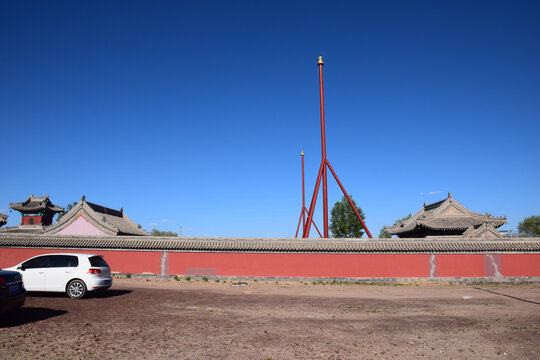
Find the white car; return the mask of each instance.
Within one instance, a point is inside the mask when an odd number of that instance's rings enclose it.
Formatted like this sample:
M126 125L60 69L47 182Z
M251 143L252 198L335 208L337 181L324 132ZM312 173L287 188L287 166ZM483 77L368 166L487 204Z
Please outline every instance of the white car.
M70 253L56 253L52 254L46 254L33 257L15 266L4 270L18 271L23 277L24 285L27 291L66 292L68 296L74 299L78 299L83 298L87 291L94 291L109 288L112 284L111 269L101 255Z

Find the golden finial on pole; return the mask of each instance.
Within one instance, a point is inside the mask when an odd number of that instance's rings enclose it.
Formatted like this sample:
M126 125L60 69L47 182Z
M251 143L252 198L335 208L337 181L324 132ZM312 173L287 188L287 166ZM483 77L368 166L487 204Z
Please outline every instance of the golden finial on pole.
M319 55L317 65L324 65L324 63L321 55L320 57Z
M304 153L302 149L301 154L301 156L304 156Z

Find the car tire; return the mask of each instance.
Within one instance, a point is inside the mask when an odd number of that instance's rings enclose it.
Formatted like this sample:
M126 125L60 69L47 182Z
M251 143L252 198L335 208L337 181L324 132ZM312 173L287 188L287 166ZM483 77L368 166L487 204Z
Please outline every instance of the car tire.
M68 296L73 299L80 299L84 297L86 293L86 287L85 283L81 280L73 280L68 283L66 291Z

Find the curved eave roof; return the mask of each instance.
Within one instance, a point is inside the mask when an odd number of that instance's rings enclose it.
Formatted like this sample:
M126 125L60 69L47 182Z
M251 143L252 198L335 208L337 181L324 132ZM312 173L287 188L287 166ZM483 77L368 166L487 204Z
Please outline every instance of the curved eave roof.
M17 211L24 212L29 212L45 210L56 213L64 211L64 208L54 205L50 206L47 204L41 204L43 205L33 203L28 205L26 205L19 203L14 203L16 204L11 204L10 207L11 208Z
M378 239L371 240L357 239L272 239L250 238L195 238L145 237L132 236L116 237L62 236L0 234L0 247L26 247L70 249L160 251L205 252L266 252L285 253L289 252L298 253L435 253L472 253L499 252L529 252L540 253L540 238L528 239L483 240L455 238L433 239L392 239L388 240Z
M6 224L7 222L8 215L1 213L0 214L0 226L2 226Z
M418 221L416 226L423 227L428 229L437 230L465 230L472 226L476 226L481 225L487 223L497 228L507 223L506 219L502 218L493 218L470 216L451 216L449 217L437 217L424 221Z
M392 235L399 235L415 231L419 228L424 228L434 230L466 230L470 227L488 223L497 228L507 223L506 218L493 218L470 216L450 216L446 217L434 217L423 221L421 220L411 221L403 226L386 227L385 230Z

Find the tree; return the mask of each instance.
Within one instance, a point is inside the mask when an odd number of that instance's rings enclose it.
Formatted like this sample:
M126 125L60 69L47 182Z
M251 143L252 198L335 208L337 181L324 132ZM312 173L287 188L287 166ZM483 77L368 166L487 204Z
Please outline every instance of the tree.
M169 231L162 231L155 229L153 229L151 233L152 236L172 237L177 237L178 235L179 234Z
M520 234L520 236L531 237L540 237L540 215L536 215L538 216L531 216L526 218L518 224L518 230Z
M334 238L359 238L364 234L363 227L344 195L340 201L335 203L331 211L330 225L329 228ZM366 219L361 208L357 206L351 195L352 202L363 220Z
M57 219L56 221L58 222L62 216L63 216L73 208L79 202L74 202L69 204L68 204L63 212L58 213Z
M391 235L387 232L386 231L386 226L383 226L380 231L379 234L379 238L391 238ZM410 212L408 215L403 217L403 218L396 220L395 224L396 223L406 220L412 217L412 215Z
M380 231L379 234L378 238L391 238L391 236L387 231L386 233L385 227L387 226L383 226Z

